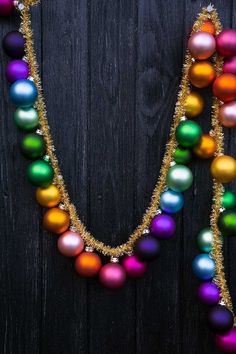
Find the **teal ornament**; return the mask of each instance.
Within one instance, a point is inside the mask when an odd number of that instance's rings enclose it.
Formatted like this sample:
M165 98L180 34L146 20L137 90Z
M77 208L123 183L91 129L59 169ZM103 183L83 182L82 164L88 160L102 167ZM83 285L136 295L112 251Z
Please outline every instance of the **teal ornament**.
M13 102L16 105L22 107L28 107L33 105L36 101L38 94L36 86L33 81L26 79L16 80L11 86L10 89L10 98Z
M192 184L193 180L193 176L191 171L187 166L181 165L175 165L171 167L170 168L167 174L167 178L166 183L168 187L172 190L176 192L182 192L188 189Z
M198 235L197 240L198 248L203 252L207 253L211 252L212 248L213 238L213 233L210 227L201 230Z

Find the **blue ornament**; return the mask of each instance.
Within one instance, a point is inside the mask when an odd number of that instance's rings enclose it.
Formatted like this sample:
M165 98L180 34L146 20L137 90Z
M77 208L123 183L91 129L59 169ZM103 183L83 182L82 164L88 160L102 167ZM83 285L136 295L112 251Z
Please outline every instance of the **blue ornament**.
M10 90L10 97L13 102L18 106L23 107L27 107L32 106L35 102L37 98L38 94L37 89L35 85L31 80L23 79L22 80L18 80L11 85Z
M209 280L213 278L215 274L215 263L213 259L208 256L210 255L205 254L201 254L194 258L194 260L192 266L194 274L200 279L206 281L204 280Z
M177 192L170 190L166 190L168 191L163 192L160 199L160 208L165 212L171 214L176 213L180 210L182 209L184 202L184 198L182 193Z

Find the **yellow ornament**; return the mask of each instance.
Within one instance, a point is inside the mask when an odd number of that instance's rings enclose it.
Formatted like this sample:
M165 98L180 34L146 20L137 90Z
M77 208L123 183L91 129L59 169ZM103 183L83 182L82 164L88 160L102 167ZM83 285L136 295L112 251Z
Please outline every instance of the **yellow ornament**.
M44 207L50 208L56 206L60 203L61 197L59 189L54 185L52 184L45 188L43 188L39 187L36 191L36 199L39 204Z
M201 114L204 108L204 101L202 97L199 93L195 92L191 92L187 97L185 103L185 113L188 118L193 118Z
M223 156L219 156L214 159L211 165L211 173L214 178L219 182L223 183L227 183L232 182L235 178L236 180L236 161L233 157L225 155L221 155Z

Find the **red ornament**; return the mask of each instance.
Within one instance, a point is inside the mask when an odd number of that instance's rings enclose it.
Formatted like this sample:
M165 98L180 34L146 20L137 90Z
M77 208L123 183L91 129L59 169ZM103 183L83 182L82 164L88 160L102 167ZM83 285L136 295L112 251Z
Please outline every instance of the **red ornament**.
M216 97L220 100L224 102L228 102L234 100L236 97L236 76L232 74L222 74L222 75L218 77L215 81L213 85L213 92Z

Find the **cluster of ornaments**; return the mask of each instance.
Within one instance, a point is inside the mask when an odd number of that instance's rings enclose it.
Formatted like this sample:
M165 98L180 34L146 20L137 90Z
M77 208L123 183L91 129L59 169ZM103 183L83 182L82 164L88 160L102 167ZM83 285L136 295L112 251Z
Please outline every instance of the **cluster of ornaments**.
M188 48L195 61L189 71L189 77L192 85L198 88L203 88L212 85L213 95L221 101L221 104L218 115L219 122L225 127L236 127L236 30L225 30L215 37L215 29L213 24L209 20L207 26L201 31L193 33L189 39ZM202 253L197 256L193 262L193 270L195 274L202 282L198 289L198 297L203 304L209 306L208 321L211 329L216 335L216 343L219 349L226 353L236 353L236 330L234 327L234 317L232 312L226 307L221 298L221 291L214 282L215 272L215 263L211 256L213 240L213 234L211 228L205 228L199 234L197 240L199 249ZM223 196L222 203L222 210L218 222L218 226L222 236L236 236L236 195L229 191L225 191ZM233 157L223 155L215 158L211 165L211 172L216 181L223 183L229 183L236 179L236 162ZM216 52L224 58L223 72L217 77L214 67L209 59ZM202 98L199 97L197 107L198 111Z

